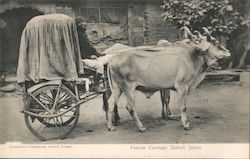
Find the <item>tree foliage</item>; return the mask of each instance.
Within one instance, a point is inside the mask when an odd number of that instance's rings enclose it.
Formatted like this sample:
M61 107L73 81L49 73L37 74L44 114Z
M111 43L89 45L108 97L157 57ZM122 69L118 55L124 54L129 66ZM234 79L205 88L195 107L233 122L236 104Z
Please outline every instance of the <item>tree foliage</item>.
M163 16L165 20L179 27L184 26L188 26L192 30L199 29L204 26L208 28L211 32L213 34L219 37L223 36L224 37L228 38L230 34L241 26L246 24L244 19L233 7L230 0L165 0L162 6L163 10Z

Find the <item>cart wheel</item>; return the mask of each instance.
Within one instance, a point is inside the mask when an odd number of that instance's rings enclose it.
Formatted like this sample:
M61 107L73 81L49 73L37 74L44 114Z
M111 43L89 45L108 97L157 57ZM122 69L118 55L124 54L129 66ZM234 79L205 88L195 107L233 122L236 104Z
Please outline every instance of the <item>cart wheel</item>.
M59 89L59 85L51 85L45 86L40 88L31 94L27 100L25 106L25 110L34 113L38 115L42 115L44 117L38 117L25 113L24 115L26 124L30 131L37 137L42 140L63 139L67 137L73 130L76 126L79 118L79 106L76 107L69 111L64 114L58 116L55 114L63 113L75 103L77 102L77 99L73 93L67 88L63 86ZM46 115L55 115L55 117L46 117ZM52 111L54 104L55 106L54 111ZM56 98L58 99L56 103Z

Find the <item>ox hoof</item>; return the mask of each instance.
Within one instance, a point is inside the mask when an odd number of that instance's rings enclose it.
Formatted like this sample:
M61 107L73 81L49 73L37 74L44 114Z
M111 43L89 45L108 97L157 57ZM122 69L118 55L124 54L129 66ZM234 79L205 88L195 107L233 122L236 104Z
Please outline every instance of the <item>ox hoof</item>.
M120 119L116 120L112 120L112 123L116 126L117 126L121 124Z
M113 116L112 121L114 124L119 124L120 122L120 117L114 117Z
M146 129L145 127L141 128L138 130L142 133L143 133L147 130Z
M164 114L162 117L163 120L168 120L169 117L166 117Z
M116 126L117 126L121 125L121 122L119 121L117 121L112 123Z
M112 127L108 127L108 131L115 131L115 129L112 125Z
M165 120L169 120L170 116L168 115L162 114L162 119Z
M185 126L184 124L184 130L190 130L191 128L189 122L186 122Z
M168 119L171 120L176 120L178 121L182 118L180 116L176 116L170 115Z

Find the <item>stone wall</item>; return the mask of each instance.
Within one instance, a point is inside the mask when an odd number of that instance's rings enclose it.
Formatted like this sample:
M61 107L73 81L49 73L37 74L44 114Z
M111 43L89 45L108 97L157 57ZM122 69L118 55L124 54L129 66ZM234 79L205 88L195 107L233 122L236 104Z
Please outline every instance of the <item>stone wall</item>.
M88 23L87 33L90 39L98 50L101 51L107 48L115 43L121 43L127 45L128 45L128 13L127 4L126 2L122 2L110 1L109 2L103 1L89 1L85 2L80 2L75 4L71 4L72 7L76 15L77 16L81 16L85 17Z
M161 9L161 1L157 0L158 1L145 1L138 3L133 2L128 5L128 23L129 43L131 46L146 45L155 45L159 39L166 39L172 42L176 41L179 37L180 34L179 29L174 29L174 28L163 21Z
M175 29L171 26L167 24L167 23L163 21L163 17L161 16L162 12L161 8L160 7L161 3L149 3L147 4L146 4L144 12L145 24L144 35L145 43L148 44L152 45L156 44L158 40L162 39L166 39L172 42L176 41L179 37L179 29Z
M144 29L145 23L144 14L145 4L143 3L132 3L128 5L128 27L129 45L132 46L136 46L143 45L144 43Z

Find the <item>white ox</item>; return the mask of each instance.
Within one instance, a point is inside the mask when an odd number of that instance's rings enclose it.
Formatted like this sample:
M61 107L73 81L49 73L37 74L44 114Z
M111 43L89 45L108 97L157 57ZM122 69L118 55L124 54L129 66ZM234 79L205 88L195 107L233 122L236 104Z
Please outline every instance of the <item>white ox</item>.
M157 44L157 46L141 46L133 47L117 43L103 51L103 52L106 56L104 57L109 59L106 61L109 61L114 56L118 54L136 52L141 50L145 50L154 52L162 48L163 47L173 44L166 40L159 40ZM167 120L172 118L170 118L171 113L168 107L170 99L170 91L167 89L162 89L164 90L160 90L160 95L162 106L162 118ZM111 94L111 91L109 90L103 94L103 107L104 111L107 111L109 109L108 106L108 101L106 101L110 98ZM113 117L112 119L113 123L118 124L120 121L120 117L118 112L117 105L115 105L114 108L114 112ZM145 92L146 97L149 98L152 94L152 92ZM176 118L172 116L171 116L174 120ZM107 76L107 75L108 74L104 75Z
M144 133L145 128L139 118L135 108L135 89L144 93L151 94L156 91L164 89L171 89L177 92L177 106L179 106L181 111L181 121L185 130L190 128L186 113L187 108L186 105L186 98L187 94L194 90L197 86L205 77L205 70L216 61L219 59L230 56L229 51L220 44L215 38L211 36L206 28L203 28L206 36L201 35L198 31L196 31L197 35L193 35L185 26L184 30L191 36L191 39L186 39L169 46L167 46L162 49L156 49L154 52L145 50L133 50L127 53L123 53L113 57L108 65L108 76L112 94L108 101L109 108L106 112L107 118L107 124L108 130L113 130L112 117L114 108L123 92L127 101L126 107L133 119L134 119L140 131Z

